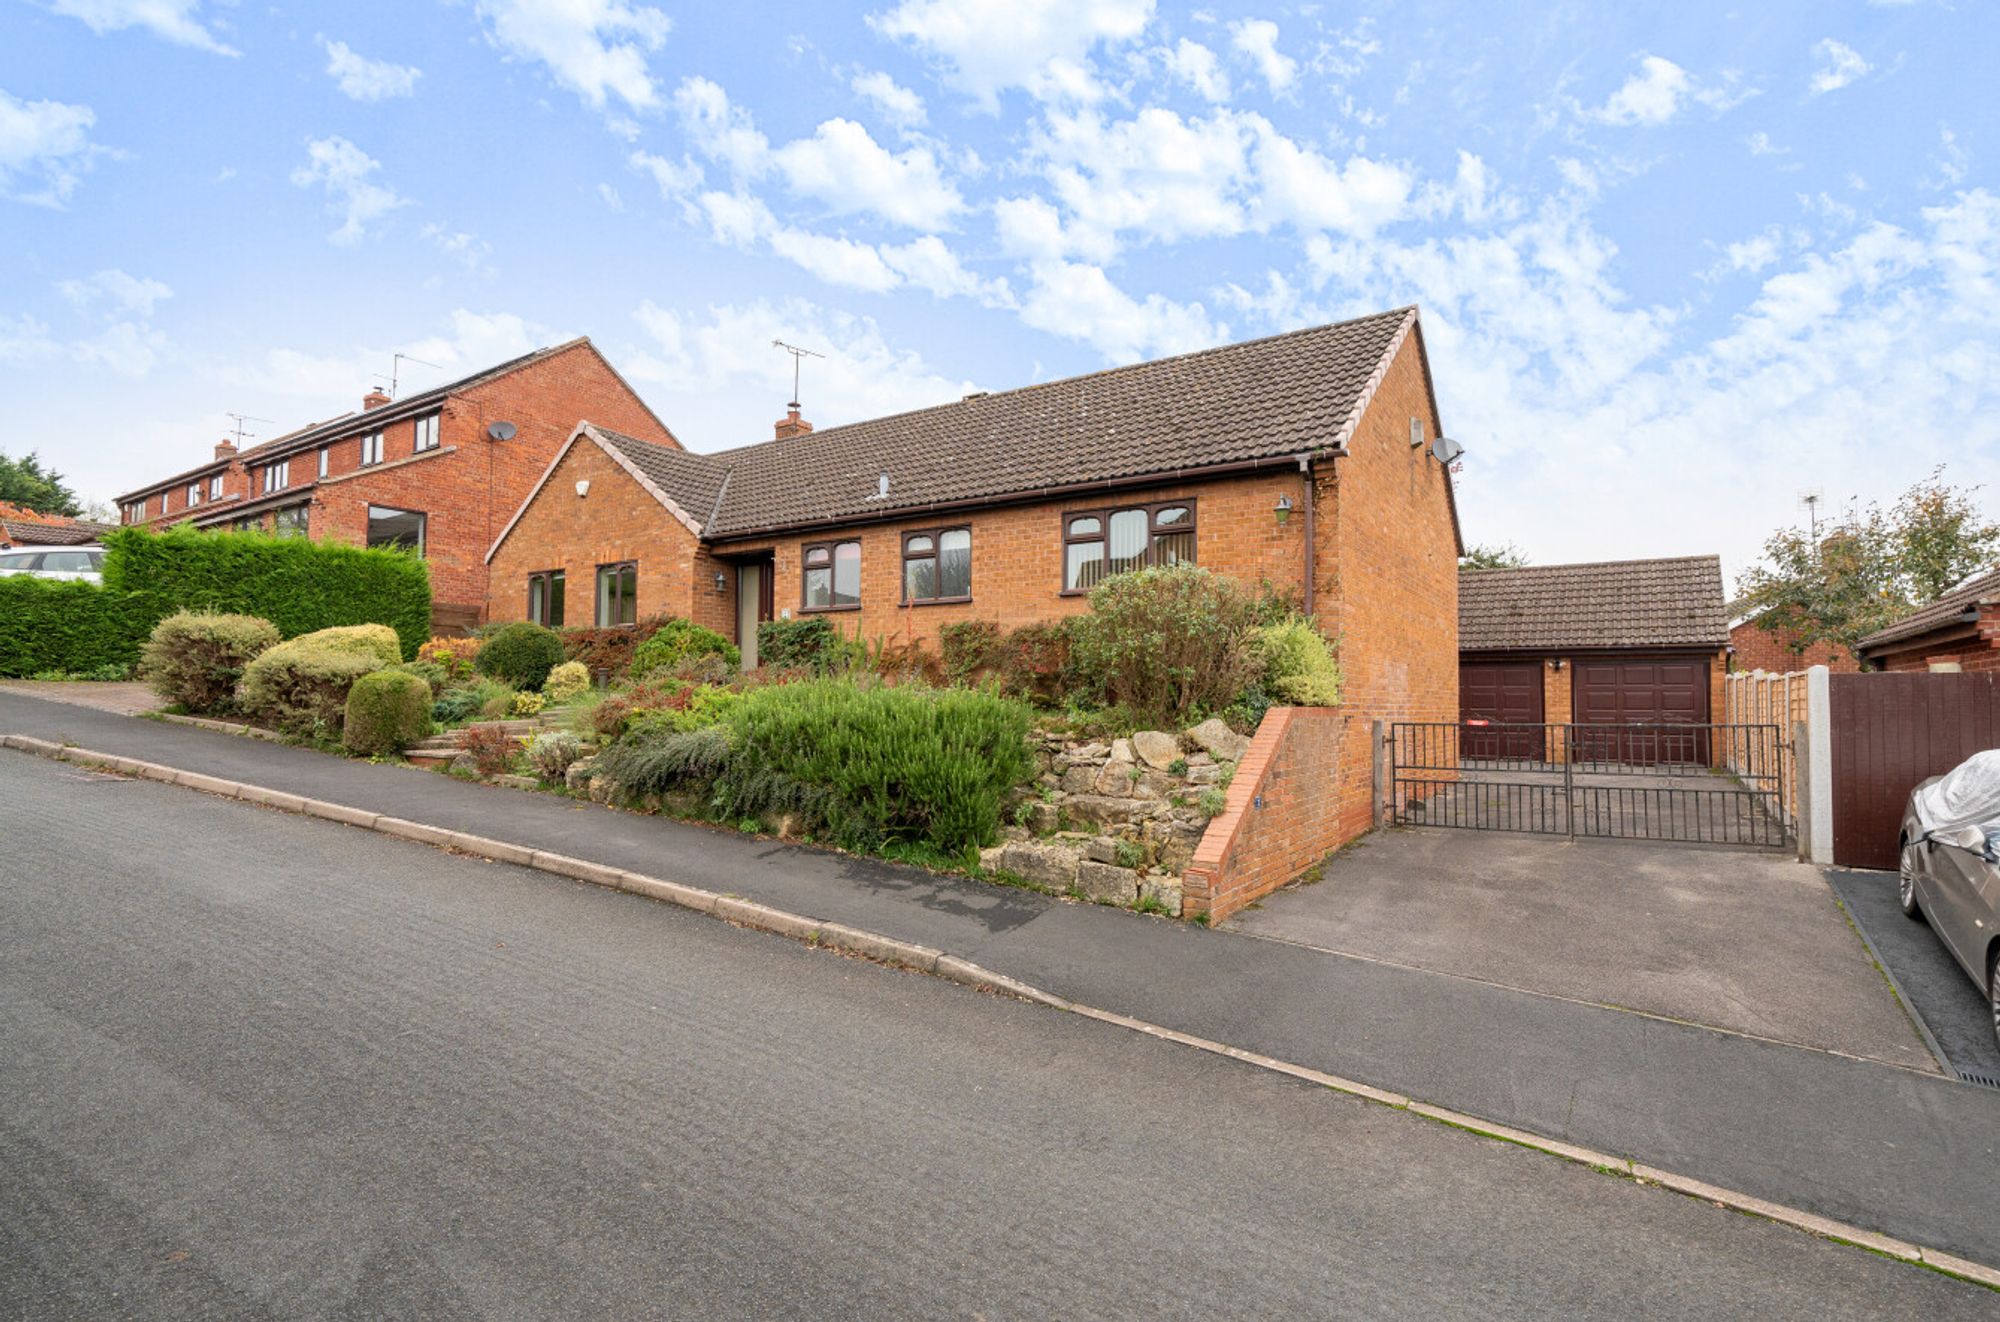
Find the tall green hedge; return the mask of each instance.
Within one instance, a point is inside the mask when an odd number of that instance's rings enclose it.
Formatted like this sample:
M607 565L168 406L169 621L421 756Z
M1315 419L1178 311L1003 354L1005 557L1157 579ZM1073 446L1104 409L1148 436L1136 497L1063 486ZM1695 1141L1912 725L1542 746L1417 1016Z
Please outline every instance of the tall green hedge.
M246 614L270 620L286 638L334 626L379 623L396 630L406 659L430 636L431 590L425 561L404 551L364 548L254 532L201 532L181 525L160 534L125 528L106 535L105 588L146 594L166 613L179 609Z
M22 677L45 671L89 671L108 665L132 665L157 616L144 596L112 592L88 582L45 579L24 575L0 576L0 677Z
M137 662L140 647L157 621L179 610L250 615L270 620L286 638L335 626L377 623L392 627L407 658L430 636L431 591L427 564L407 552L353 547L252 532L201 532L182 526L160 533L121 528L105 536L104 586L17 576L0 577L0 676L21 676L48 670L79 671Z

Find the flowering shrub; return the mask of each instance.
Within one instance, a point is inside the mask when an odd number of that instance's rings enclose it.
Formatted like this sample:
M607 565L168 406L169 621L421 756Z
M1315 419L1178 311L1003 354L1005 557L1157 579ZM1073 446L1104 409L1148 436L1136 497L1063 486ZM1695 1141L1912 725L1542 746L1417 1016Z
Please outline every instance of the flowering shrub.
M569 660L553 668L542 688L543 693L550 703L561 705L574 700L589 690L591 684L589 672L583 664Z
M535 716L545 708L546 701L541 693L524 690L514 693L510 707L510 715L517 717Z

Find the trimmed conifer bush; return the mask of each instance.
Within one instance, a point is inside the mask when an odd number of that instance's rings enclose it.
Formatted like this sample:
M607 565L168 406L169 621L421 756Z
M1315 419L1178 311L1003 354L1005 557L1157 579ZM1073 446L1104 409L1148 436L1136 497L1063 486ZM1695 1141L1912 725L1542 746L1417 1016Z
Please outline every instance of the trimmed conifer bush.
M716 656L733 668L740 664L740 653L736 646L719 633L684 619L671 618L663 622L657 633L636 648L629 673L637 680L657 669L673 670L687 660L705 656Z
M280 641L278 629L266 619L240 615L182 612L166 617L156 625L141 652L140 674L163 699L197 715L227 711L234 704L235 692L247 664Z
M539 689L545 682L551 670L565 661L562 638L554 631L531 622L518 621L501 625L486 638L480 648L475 664L480 673L498 678L520 690Z
M354 681L345 703L343 743L348 752L361 756L381 756L399 753L424 737L430 729L431 687L422 677L405 671L385 669L364 674Z
M380 656L367 651L315 643L309 635L283 643L264 652L247 666L237 697L238 706L247 714L269 722L285 732L302 737L329 737L340 732L349 691L358 679L383 667Z

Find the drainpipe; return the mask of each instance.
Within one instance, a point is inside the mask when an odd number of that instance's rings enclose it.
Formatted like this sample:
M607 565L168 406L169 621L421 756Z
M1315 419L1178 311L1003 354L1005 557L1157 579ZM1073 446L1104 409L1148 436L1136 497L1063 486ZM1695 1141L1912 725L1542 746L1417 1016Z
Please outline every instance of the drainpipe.
M1306 616L1312 619L1315 609L1315 568L1316 554L1314 485L1311 470L1311 456L1302 452L1297 458L1303 485L1303 521L1305 548L1303 575L1303 609Z

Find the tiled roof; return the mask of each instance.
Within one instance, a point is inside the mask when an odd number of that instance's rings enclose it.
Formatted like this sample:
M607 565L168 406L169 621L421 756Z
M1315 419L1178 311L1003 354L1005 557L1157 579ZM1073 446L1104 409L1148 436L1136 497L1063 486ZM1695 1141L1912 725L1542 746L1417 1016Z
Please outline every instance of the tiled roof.
M780 529L907 514L938 506L1022 497L1047 489L1158 477L1235 463L1281 461L1343 441L1398 338L1415 322L1415 309L1405 309L1013 390L712 454L678 453L593 427L689 512L711 540L750 536Z
M1717 556L1694 557L1461 571L1459 583L1460 648L1464 651L1726 645L1728 637L1720 562Z
M117 525L108 524L45 513L7 502L0 502L0 543L47 545L79 545L93 542Z
M2000 600L2000 568L1971 580L1932 603L1861 639L1856 645L1857 650L1871 649L1912 637L1955 622L1964 612L1973 611L1983 602Z
M370 428L409 418L440 405L447 397L588 342L585 336L535 351L373 409L345 413L299 428L242 451L233 457L254 466L364 429L358 426L364 419ZM230 457L222 457L119 496L119 503L175 486L230 463Z

